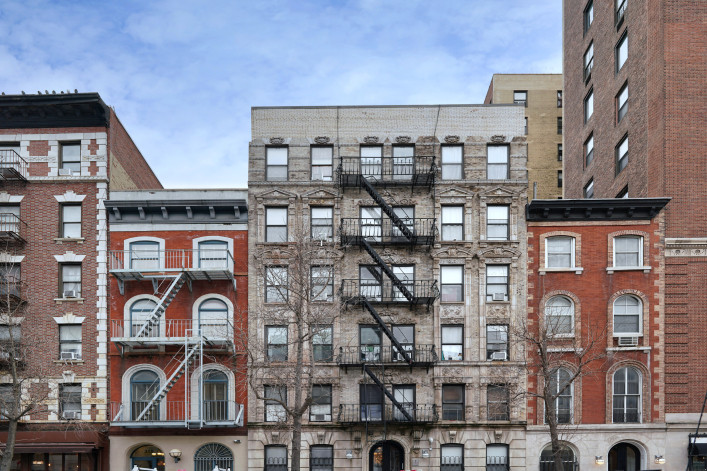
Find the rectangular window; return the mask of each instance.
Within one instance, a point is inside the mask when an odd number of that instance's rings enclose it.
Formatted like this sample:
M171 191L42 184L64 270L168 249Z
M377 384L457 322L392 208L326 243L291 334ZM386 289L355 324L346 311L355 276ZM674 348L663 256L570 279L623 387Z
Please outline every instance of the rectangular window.
M526 116L524 119L524 134L527 135L528 133L528 119Z
M441 206L441 225L442 223L441 237L443 241L460 241L464 240L463 222L464 216L464 206Z
M313 326L312 339L314 361L331 362L333 359L333 327L330 325Z
M287 417L285 407L287 403L287 390L286 386L271 386L268 385L264 386L265 408L265 422L278 422L285 421Z
M266 181L288 181L288 147L268 147L266 150L266 173L265 177Z
M593 159L593 153L594 147L593 134L590 135L584 144L585 166L589 166Z
M594 197L594 191L593 189L594 185L593 180L590 180L584 188L583 195L584 193L584 198L589 199L595 198Z
M329 266L314 266L310 268L311 284L311 295L310 299L313 301L318 301L329 302L333 301L333 267Z
M441 460L440 471L464 471L464 466L463 452L464 448L463 445L449 444L441 445Z
M411 233L414 231L414 220L415 210L414 206L397 206L393 208L394 214L399 218ZM391 221L392 229L392 237L405 237L402 231Z
M563 106L563 91L561 90L557 90L557 108L562 108Z
M441 329L442 344L441 349L442 355L441 359L444 361L463 361L463 326L459 325L443 325Z
M562 135L563 133L563 124L562 117L558 117L557 120L557 134Z
M8 295L16 297L20 297L22 293L21 272L21 266L17 263L11 263L9 264L0 264L0 296L4 297Z
M0 384L0 415L0 420L7 420L9 414L14 414L16 405L17 407L20 404L15 404L15 398L13 393L13 389L11 384ZM21 469L18 465L13 471Z
M590 27L593 22L593 18L594 14L593 9L593 2L594 1L590 0L585 8L583 16L584 33L586 34Z
M575 266L574 262L575 258L575 241L574 237L569 237L558 236L554 237L549 237L545 239L546 245L546 268L571 268Z
M376 362L380 361L381 345L381 335L380 328L376 325L359 325L361 361L366 363L371 362Z
M562 161L563 159L563 149L562 144L557 144L557 157L558 161Z
M621 121L626 114L628 110L628 98L629 94L628 89L628 84L626 83L619 92L616 97L617 121L617 123Z
M441 302L459 302L463 301L463 266L440 266L441 288Z
M404 410L414 421L415 415L415 385L393 385L393 395L395 399L402 407L393 406L393 418L397 421L407 421L408 419L403 412Z
M594 103L593 96L593 88L587 95L584 100L584 121L586 124L593 114L593 107Z
M643 265L643 256L642 252L643 246L643 238L639 236L622 236L614 238L614 267L638 267Z
M383 417L383 393L377 384L360 384L360 405L361 421L368 422L380 422Z
M361 236L370 241L380 242L382 233L382 212L380 207L360 207L360 224Z
M488 418L489 421L504 421L509 420L510 415L509 410L509 392L507 386L502 384L487 385L487 396Z
M393 325L392 328L393 337L400 343L406 353L407 352L410 357L414 357L414 326L410 325ZM393 350L392 361L403 361L404 359L401 353L397 349L397 347L392 347Z
M442 385L442 420L459 421L465 420L464 393L464 385Z
M156 241L138 241L129 243L129 267L131 270L140 271L159 270L162 263L161 257L160 244Z
M288 358L288 331L287 326L266 326L267 359L271 361L286 361Z
M487 360L501 360L503 361L508 360L508 325L487 325L486 330L486 340Z
M594 52L593 47L593 42L590 44L585 52L583 59L584 68L583 70L585 83L590 78L593 67Z
M382 152L383 148L380 146L360 146L361 166L361 172L364 177L369 178L380 178L382 174Z
M504 445L488 444L486 447L486 471L506 471L510 469L508 458L508 446Z
M506 265L486 265L486 301L508 301L508 273L509 267Z
M81 238L81 205L71 204L61 205L61 238Z
M558 170L557 173L557 184L558 188L562 188L563 184L563 172L562 170Z
M625 31L623 35L615 47L615 52L616 74L620 71L624 65L628 57L628 46L627 31Z
M489 205L487 208L487 240L509 240L509 207L504 205Z
M415 150L414 146L393 146L393 180L411 180L414 172L414 156Z
M330 422L332 419L332 389L331 385L312 385L312 403L310 407L310 416L309 420L315 422Z
M62 419L81 419L81 399L82 393L80 384L60 384L60 404Z
M616 147L615 149L616 167L616 174L618 174L627 166L628 162L628 154L629 146L628 135L625 135Z
M517 104L522 104L527 107L527 91L514 91L514 103Z
M365 297L369 300L376 301L381 301L382 291L382 271L380 267L373 265L359 265L359 295Z
M283 303L288 301L288 268L280 266L272 266L270 267L266 267L265 280L265 303Z
M627 0L615 0L615 22L618 28L623 21L626 12Z
M509 146L505 145L489 145L487 148L487 177L489 180L500 179L507 179L509 176Z
M414 272L414 265L397 265L392 267L393 274L397 277L409 292L414 295L414 281L415 277ZM392 290L392 299L395 301L406 301L407 299L401 290L393 285Z
M59 296L63 298L81 298L81 264L60 264L60 283Z
M75 143L60 143L60 164L59 166L60 170L67 170L74 174L80 174L81 170L80 160L81 162L81 144L77 142Z
M288 463L287 450L286 446L274 445L265 445L265 466L264 471L288 471Z
M311 179L313 180L328 181L326 182L332 181L333 175L333 147L319 147L313 146L311 149Z
M0 205L0 232L7 232L19 235L21 233L20 205Z
M459 180L463 179L463 146L443 146L441 150L441 178L444 180Z
M265 233L265 242L286 242L288 238L288 207L266 207L265 210L266 228Z
M82 338L81 325L79 324L73 325L63 324L59 326L60 352L60 359L65 360L78 360L82 358Z
M334 463L333 446L325 445L312 445L310 448L310 471L334 471Z
M333 208L329 207L311 207L310 211L311 221L311 235L312 239L317 240L331 241L333 238Z

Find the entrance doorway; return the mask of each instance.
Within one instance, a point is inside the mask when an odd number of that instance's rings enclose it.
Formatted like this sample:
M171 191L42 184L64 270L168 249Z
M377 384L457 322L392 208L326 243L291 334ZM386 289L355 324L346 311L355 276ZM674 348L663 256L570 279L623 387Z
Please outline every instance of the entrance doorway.
M370 452L370 462L369 467L370 471L399 471L404 469L404 451L401 445L393 441L386 441L375 444Z
M620 443L611 448L608 457L608 467L609 471L639 471L640 467L640 451L636 446L626 443Z
M147 468L156 469L159 471L165 471L165 459L164 452L155 446L149 445L138 447L131 455L131 468L138 465L138 468Z

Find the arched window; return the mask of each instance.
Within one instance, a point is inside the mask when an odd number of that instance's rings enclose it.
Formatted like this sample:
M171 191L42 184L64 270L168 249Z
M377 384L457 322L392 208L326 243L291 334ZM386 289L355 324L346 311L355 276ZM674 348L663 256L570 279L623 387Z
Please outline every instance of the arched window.
M215 443L209 443L198 449L194 457L195 471L211 471L217 468L222 469L233 469L233 454L228 448L223 445Z
M151 299L141 299L132 303L130 307L129 330L131 332L131 336L135 337L145 322L149 319L150 315L156 307L157 305L155 301ZM159 320L157 320L149 332L143 331L142 336L158 337L160 335Z
M554 464L555 456L552 450L552 446L548 445L542 452L540 458L540 471L552 471L555 469ZM563 468L567 470L572 470L576 469L576 461L574 453L572 449L566 446L562 446L558 452L563 463Z
M204 300L199 306L198 313L198 324L202 335L210 339L225 339L229 337L228 320L228 306L224 301L214 298Z
M131 420L151 421L158 420L160 416L159 412L159 403L158 403L142 414L158 391L160 386L159 378L157 374L148 370L142 370L137 372L131 377L130 382Z
M228 244L226 241L214 240L207 240L198 242L198 268L207 269L228 269Z
M132 270L142 271L147 270L158 270L160 267L160 244L156 241L136 241L129 244L129 268Z
M622 295L615 300L613 306L613 313L614 323L613 330L614 334L640 334L642 331L642 303L640 299L635 296L629 295Z
M155 469L158 471L165 471L165 456L163 451L157 447L152 445L145 445L135 449L131 455L131 468L135 466L139 468L144 468Z
M203 416L205 421L224 421L228 419L229 406L228 399L228 378L224 372L217 370L207 370L203 376Z
M568 297L562 296L555 296L546 301L545 312L545 319L548 336L565 335L571 335L574 331L574 303Z
M552 394L557 396L554 403L554 410L558 424L568 424L572 422L573 402L573 386L570 382L572 375L568 369L564 368L558 368L552 371L549 386Z
M619 369L614 373L613 380L613 423L640 423L641 419L641 374L635 367L624 367Z

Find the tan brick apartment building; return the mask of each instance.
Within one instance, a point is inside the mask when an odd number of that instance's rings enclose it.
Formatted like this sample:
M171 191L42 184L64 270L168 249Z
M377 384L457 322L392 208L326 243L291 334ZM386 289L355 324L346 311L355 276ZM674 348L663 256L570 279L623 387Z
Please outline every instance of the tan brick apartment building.
M707 112L707 60L707 3L695 0L603 1L565 0L563 4L565 119L565 195L570 198L645 197L671 197L672 201L666 209L666 317L665 326L666 422L676 433L676 455L683 460L689 432L694 432L707 387L706 349L703 334L707 329L704 307L707 303L707 194L704 183L707 179L707 168L703 156L707 141L704 123Z
M563 156L562 123L563 101L563 80L561 74L493 74L485 100L486 104L506 104L515 103L525 106L525 118L528 153L528 170L529 196L542 199L562 198L563 172L562 160Z
M526 233L523 211L527 191L526 148L523 107L494 105L253 108L249 164L249 319L251 345L262 345L257 362L265 367L249 395L249 470L286 470L292 455L292 429L277 422L285 417L283 406L294 402L296 391L269 372L294 363L297 333L294 314L281 310L292 295L282 288L302 270L294 256L299 237L322 248L311 255L312 283L321 295L306 296L305 302L331 308L331 319L316 326L316 335L306 341L305 356L314 362L316 399L303 421L300 464L311 469L392 470L406 469L493 470L525 469L525 405L511 400L525 385L525 374L518 374L525 350L509 342L508 332L525 314Z

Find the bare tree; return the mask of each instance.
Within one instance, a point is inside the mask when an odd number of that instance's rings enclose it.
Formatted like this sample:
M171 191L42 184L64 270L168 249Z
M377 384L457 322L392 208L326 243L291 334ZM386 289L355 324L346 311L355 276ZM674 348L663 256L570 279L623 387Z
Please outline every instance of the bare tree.
M250 256L257 282L256 304L249 306L249 322L247 342L241 334L240 350L246 352L250 388L257 400L265 400L265 420L274 422L273 426L287 431L290 436L291 470L300 470L300 454L303 418L316 399L313 394L313 386L317 383L314 362L318 360L331 361L333 354L331 347L332 327L340 312L340 306L336 303L333 283L335 263L341 256L332 241L311 239L308 228L298 227L290 234L288 243L275 246L263 246ZM323 239L332 239L330 234Z

